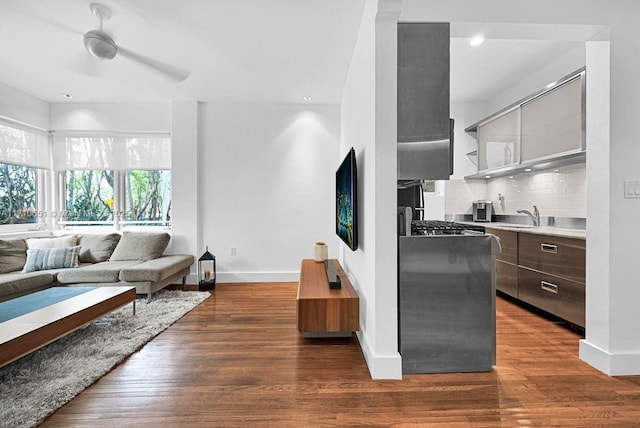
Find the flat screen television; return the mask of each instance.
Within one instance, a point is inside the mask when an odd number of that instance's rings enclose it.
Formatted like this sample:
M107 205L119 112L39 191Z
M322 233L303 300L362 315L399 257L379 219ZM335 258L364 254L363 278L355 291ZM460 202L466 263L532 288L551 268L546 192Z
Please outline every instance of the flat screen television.
M358 247L357 185L357 173L355 152L352 147L339 167L336 173L336 233L351 250L355 251Z

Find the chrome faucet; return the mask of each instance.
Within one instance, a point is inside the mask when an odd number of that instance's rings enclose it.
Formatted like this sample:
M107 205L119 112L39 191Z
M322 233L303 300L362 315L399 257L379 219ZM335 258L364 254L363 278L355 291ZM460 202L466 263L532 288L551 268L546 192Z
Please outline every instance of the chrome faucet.
M539 212L537 206L534 205L533 208L534 208L533 215L530 211L526 210L518 210L515 212L525 214L529 216L533 222L534 227L535 226L540 226L540 217Z

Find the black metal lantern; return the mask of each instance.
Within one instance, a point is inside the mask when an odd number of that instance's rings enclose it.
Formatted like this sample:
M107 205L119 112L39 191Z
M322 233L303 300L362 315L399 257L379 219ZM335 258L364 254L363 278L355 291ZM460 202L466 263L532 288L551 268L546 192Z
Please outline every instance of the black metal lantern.
M208 245L205 252L198 260L198 272L199 290L215 290L216 274L216 260L215 256L208 251Z

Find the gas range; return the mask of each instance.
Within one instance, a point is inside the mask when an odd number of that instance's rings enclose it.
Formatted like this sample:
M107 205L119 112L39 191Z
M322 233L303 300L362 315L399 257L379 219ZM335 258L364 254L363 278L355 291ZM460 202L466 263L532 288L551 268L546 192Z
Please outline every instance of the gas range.
M484 226L474 225L470 225L453 222L436 220L413 220L411 223L411 235L414 236L425 235L429 236L434 235L452 235L475 234L483 234L485 230Z

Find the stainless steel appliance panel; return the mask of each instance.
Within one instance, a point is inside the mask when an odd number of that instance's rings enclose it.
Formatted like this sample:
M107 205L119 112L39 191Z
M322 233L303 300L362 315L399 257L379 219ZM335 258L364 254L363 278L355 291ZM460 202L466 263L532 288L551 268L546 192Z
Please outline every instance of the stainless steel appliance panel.
M452 150L450 112L450 89L449 85L450 63L450 27L448 23L398 23L397 131L398 151L398 180L433 179L448 179L452 171Z
M399 348L402 358L403 373L433 373L491 371L495 358L495 286L493 274L494 258L492 251L492 235L443 235L439 236L399 236Z

